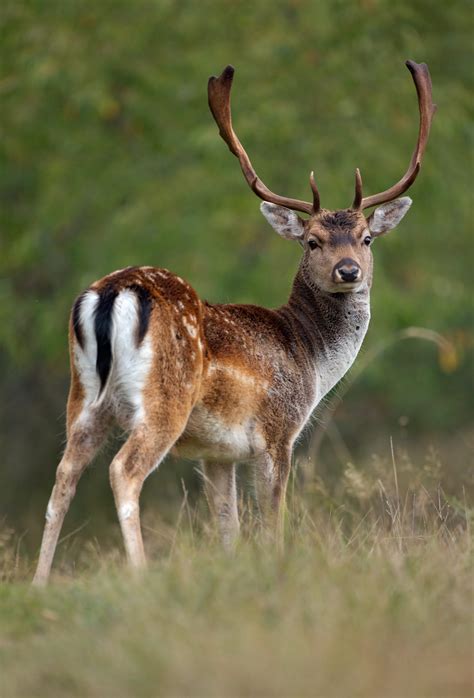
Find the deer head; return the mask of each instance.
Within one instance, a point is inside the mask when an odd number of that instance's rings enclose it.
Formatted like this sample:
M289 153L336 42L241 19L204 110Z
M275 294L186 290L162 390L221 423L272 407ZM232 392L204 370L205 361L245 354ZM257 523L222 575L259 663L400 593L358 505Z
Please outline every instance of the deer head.
M275 230L284 238L299 242L304 250L302 269L307 282L329 293L357 291L365 282L370 282L372 264L371 243L374 238L387 233L399 223L413 202L409 197L398 198L414 183L420 169L429 134L431 123L436 107L432 102L431 80L427 65L408 60L406 64L412 76L417 92L420 117L418 139L406 173L396 184L381 193L364 197L361 176L357 168L355 175L355 194L351 207L333 212L321 207L318 189L312 171L310 177L313 202L307 202L278 195L272 192L257 175L245 150L233 130L230 105L230 95L235 68L227 66L219 77L210 77L208 85L209 105L222 137L231 151L239 160L244 177L251 188L263 201L261 205L262 213ZM374 206L378 206L367 219L363 210ZM295 211L308 214L309 218L303 219Z

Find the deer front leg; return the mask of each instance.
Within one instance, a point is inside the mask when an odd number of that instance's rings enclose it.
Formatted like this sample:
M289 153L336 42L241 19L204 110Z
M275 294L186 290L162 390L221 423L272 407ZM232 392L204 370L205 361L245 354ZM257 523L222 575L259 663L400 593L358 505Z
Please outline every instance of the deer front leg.
M276 544L279 549L283 549L285 503L286 491L291 461L291 449L286 446L271 449L260 457L255 464L256 494L261 526L264 538Z
M217 524L220 538L225 551L231 551L234 547L239 535L240 529L237 502L236 473L235 464L227 465L205 462L204 467L204 489L211 513Z

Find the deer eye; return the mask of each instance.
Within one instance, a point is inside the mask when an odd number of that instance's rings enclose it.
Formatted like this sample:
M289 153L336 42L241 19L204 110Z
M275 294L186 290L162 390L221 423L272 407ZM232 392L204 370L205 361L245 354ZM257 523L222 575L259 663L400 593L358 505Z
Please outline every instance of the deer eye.
M317 248L321 249L321 247L315 239L311 239L308 241L308 245L311 250L313 250Z
M371 244L372 239L373 238L369 235L364 238L363 243L368 246Z

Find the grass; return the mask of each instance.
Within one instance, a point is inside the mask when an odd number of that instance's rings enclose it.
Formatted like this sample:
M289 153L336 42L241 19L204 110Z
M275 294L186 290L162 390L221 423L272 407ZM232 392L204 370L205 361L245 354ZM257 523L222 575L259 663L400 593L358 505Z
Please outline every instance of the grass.
M363 472L349 464L337 488L330 492L319 482L291 486L285 552L279 556L257 540L251 507L245 507L243 539L234 557L222 555L203 511L183 502L177 531L149 512L145 515L148 547L153 561L150 570L139 580L128 575L115 545L104 555L93 541L80 544L70 537L60 552L52 584L42 592L29 587L32 562L20 554L18 542L5 533L0 561L4 582L0 588L1 697L28 696L90 696L94 698L140 696L354 696L372 697L471 696L473 691L472 658L472 513L461 499L446 496L435 481L436 473L393 462L375 463Z

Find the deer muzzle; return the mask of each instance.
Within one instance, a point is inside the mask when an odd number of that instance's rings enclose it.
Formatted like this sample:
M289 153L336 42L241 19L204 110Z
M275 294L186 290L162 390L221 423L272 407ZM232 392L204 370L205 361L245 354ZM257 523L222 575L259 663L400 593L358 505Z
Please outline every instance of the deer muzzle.
M332 279L334 283L342 284L355 283L361 280L362 276L362 269L356 261L350 258L342 258L334 267L332 273Z

